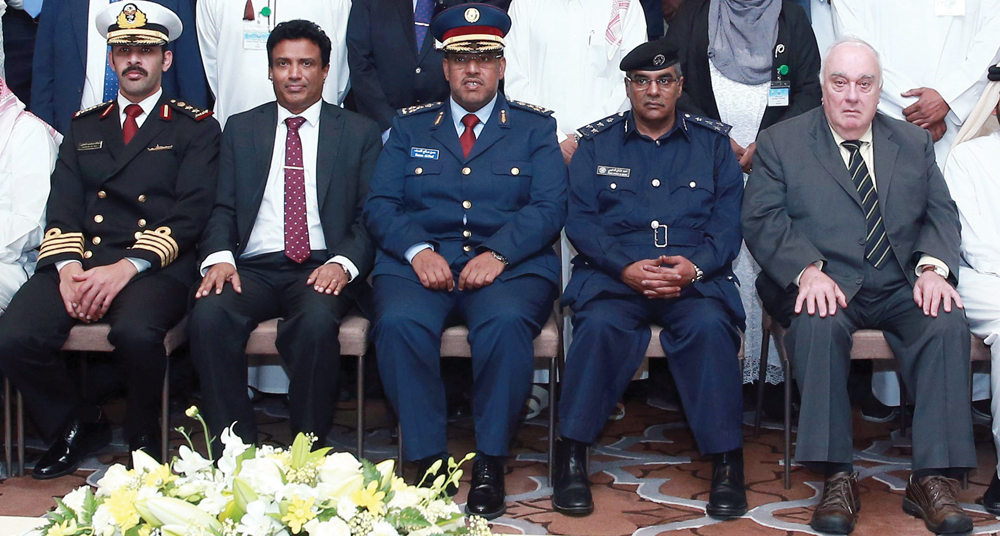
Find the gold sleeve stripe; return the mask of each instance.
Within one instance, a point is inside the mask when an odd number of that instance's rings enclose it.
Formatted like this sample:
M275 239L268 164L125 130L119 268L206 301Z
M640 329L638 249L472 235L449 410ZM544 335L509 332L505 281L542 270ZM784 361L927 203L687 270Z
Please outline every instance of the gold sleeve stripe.
M174 255L178 255L177 243L168 237L148 232L143 233L137 241L138 242L147 241L159 244L166 249L166 250Z
M69 253L76 254L82 257L83 255L83 248L82 246L78 248L74 247L59 248L55 249L51 249L40 252L38 259L40 260L46 257L65 253Z
M163 251L159 246L145 243L142 243L137 241L137 242L132 249L142 249L146 250L151 251L157 254L160 259L161 267L165 267L169 263L168 258L168 254Z
M43 243L41 246L42 248L59 246L63 245L80 244L82 245L84 241L82 236L77 237L67 237L48 239L44 239Z
M58 228L52 228L46 232L42 243L40 247L39 259L54 255L66 253L76 254L82 257L84 252L84 237L82 232L64 233Z

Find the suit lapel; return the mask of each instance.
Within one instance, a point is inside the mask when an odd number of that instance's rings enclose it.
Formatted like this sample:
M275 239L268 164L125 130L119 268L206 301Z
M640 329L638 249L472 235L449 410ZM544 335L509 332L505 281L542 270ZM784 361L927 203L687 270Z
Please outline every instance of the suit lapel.
M126 165L139 154L145 150L147 146L165 127L167 120L161 119L159 111L169 100L162 94L155 107L150 112L128 145L125 145L119 154L116 158L116 165L113 173L116 173ZM124 144L121 133L117 138L122 139L122 144ZM115 115L116 111L110 115ZM116 115L115 120L119 119ZM121 128L119 125L119 133Z
M414 57L418 57L421 52L417 50L414 26L414 17L412 0L392 0L405 39Z
M470 154L468 160L472 160L496 143L505 136L506 129L509 128L509 118L510 114L508 105L506 100L502 95L498 94L497 100L490 117L476 141ZM503 123L500 122L503 117Z
M859 206L861 206L861 200L856 187L851 180L848 170L842 158L824 115L819 111L811 133L810 147L816 157L825 169Z
M334 164L337 160L340 145L343 119L341 115L333 105L324 102L322 107L317 148L318 155L317 160L316 175L318 208L321 216L329 189L336 175L336 168Z
M253 138L254 142L254 156L257 161L249 178L253 181L247 191L253 193L252 200L255 215L259 209L269 174L274 151L277 121L277 106L276 101L258 111L258 116L254 122Z
M873 153L877 190L880 201L884 211L888 197L891 180L893 176L895 163L899 150L899 145L890 139L891 133L882 123L877 114L873 127Z
M463 153L459 139L452 117L450 100L446 100L442 106L445 113L439 124L431 127L433 132L432 137L444 146L446 150L452 153L456 159L463 162L466 160Z
M107 146L111 156L116 162L125 147L123 139L123 135L120 123L119 112L117 102L112 105L112 109L107 115L99 120L99 126L101 134L101 138Z
M74 22L72 26L77 49L80 57L80 62L86 68L87 39L89 28L88 20L90 22L89 12L90 2L86 1L69 2L70 7L71 17Z

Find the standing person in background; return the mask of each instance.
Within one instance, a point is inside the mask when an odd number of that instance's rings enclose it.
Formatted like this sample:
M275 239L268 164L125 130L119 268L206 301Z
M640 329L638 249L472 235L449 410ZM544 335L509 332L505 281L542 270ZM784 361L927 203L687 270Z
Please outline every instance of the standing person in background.
M268 71L266 44L270 32L281 22L298 19L304 19L317 23L332 42L330 68L323 94L324 101L340 106L343 102L349 87L349 70L347 54L347 29L351 6L351 0L197 0L197 34L208 82L215 99L214 111L223 128L231 116L273 100L274 94Z
M77 111L114 100L118 90L118 78L108 62L108 44L94 25L97 15L110 3L106 0L46 0L38 17L39 25L35 43L31 88L31 111L44 121L64 133L68 131L73 114ZM173 67L163 74L162 85L164 92L181 102L200 108L207 105L209 96L196 35L194 6L192 0L156 0L159 4L175 13L181 22L180 35L174 36L168 50L173 54ZM133 4L141 8L142 0L112 0L112 4L121 1L123 6Z
M39 14L43 4L43 0L6 0L7 10L3 13L2 20L4 67L4 75L7 85L23 104L26 108L30 108L32 61L38 25L36 18Z
M788 0L687 0L671 23L665 39L679 50L685 72L684 94L678 106L700 111L708 117L731 125L730 142L742 168L745 181L751 167L758 131L803 113L820 105L821 91L819 82L820 54L807 16L797 4ZM753 283L761 270L744 245L734 265L734 271L740 282L740 294L747 317L746 328L744 382L755 381L760 360L768 360L767 379L772 385L784 380L774 346L768 356L760 356L762 307ZM766 400L780 400L775 396L768 396Z
M38 254L37 249L42 240L44 224L45 202L48 195L50 178L62 136L32 114L25 111L24 106L0 77L0 316L6 308L14 294L34 272Z

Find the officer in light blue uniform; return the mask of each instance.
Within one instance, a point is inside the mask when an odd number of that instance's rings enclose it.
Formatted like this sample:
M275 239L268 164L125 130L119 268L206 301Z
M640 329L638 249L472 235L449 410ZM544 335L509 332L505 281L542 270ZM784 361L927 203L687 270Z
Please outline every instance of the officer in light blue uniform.
M741 516L747 509L742 473L741 384L738 356L744 314L731 265L741 246L740 212L743 188L742 175L728 138L728 125L675 110L675 103L682 91L683 79L676 52L661 40L638 46L621 61L632 109L582 127L578 149L570 165L570 203L565 232L577 250L572 277L562 301L573 309L573 338L566 364L559 407L561 440L557 444L553 504L558 511L572 515L587 515L593 508L586 468L586 448L596 440L609 414L642 361L651 336L650 323L664 326L660 337L689 422L701 452L714 455L712 491L707 511L717 517Z
M445 45L444 71L452 92L448 101L400 110L378 163L363 218L378 247L373 281L375 312L373 332L384 388L400 419L406 459L417 462L420 476L435 461L447 456L445 391L440 372L440 335L447 326L462 322L468 326L473 364L473 407L477 447L467 511L491 519L505 512L503 473L509 442L532 384L533 342L550 314L557 291L559 263L552 247L565 221L568 180L550 111L533 105L508 100L496 91L504 73L503 38L511 24L504 11L484 4L464 4L444 11L432 24L431 33Z

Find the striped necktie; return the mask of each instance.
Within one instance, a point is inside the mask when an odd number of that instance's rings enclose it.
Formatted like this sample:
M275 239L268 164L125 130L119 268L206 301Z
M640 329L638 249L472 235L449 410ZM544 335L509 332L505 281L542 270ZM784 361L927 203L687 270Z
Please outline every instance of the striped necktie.
M865 257L876 269L881 269L891 249L887 236L880 209L877 194L872 177L860 151L862 142L857 140L842 141L842 145L850 151L850 157L848 167L853 182L858 191L866 217L867 233L865 248Z

